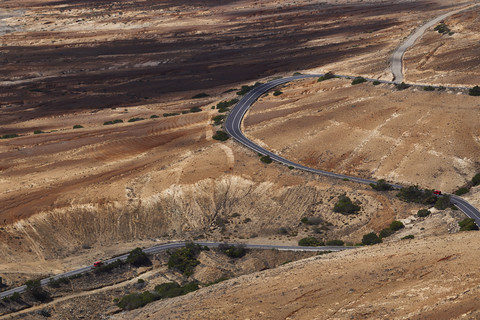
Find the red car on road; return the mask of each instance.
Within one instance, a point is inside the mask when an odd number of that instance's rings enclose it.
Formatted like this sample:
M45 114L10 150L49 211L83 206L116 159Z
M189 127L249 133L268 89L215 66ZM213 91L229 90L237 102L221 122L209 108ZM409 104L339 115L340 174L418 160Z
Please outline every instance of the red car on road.
M442 194L441 191L437 190L435 190L434 189L433 194L437 195L441 195Z
M96 267L94 268L99 267L103 265L103 262L102 261L98 261L93 264L93 266Z

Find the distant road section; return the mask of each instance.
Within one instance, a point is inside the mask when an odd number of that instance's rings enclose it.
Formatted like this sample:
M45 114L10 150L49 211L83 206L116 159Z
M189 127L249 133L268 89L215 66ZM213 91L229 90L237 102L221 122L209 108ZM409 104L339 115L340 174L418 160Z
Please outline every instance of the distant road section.
M273 245L252 244L232 243L228 243L232 245L244 245L246 249L269 250L275 249L282 251L314 251L318 252L323 251L339 251L353 249L356 247L340 246L327 246L315 247L295 246ZM75 270L47 278L41 280L41 285L44 286L48 284L52 280L56 280L62 278L66 278L87 272L94 269L92 263L91 265ZM172 249L177 249L185 246L186 242L176 242L172 243L163 244L144 249L143 251L148 254L154 254ZM26 286L25 285L14 288L1 292L0 293L0 299L11 295L16 292L21 293L25 292ZM125 261L130 254L124 254L104 261L104 263L111 263L117 260ZM218 242L194 242L202 246L206 246L212 248L218 247L222 243Z
M392 57L391 68L395 83L400 83L404 81L403 64L403 58L406 51L409 48L422 36L427 29L433 26L449 16L478 5L478 4L470 5L470 6L455 10L444 14L435 18L419 28L412 34L397 48Z

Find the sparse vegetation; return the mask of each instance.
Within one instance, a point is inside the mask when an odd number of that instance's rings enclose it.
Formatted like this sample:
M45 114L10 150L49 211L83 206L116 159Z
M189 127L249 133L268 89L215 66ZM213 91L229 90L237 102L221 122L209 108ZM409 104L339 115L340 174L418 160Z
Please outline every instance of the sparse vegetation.
M477 173L472 179L473 186L475 186L480 185L480 173Z
M385 228L381 230L379 234L379 237L383 239L384 238L388 237L396 232L394 231L390 228Z
M145 252L140 248L136 248L130 252L128 258L127 256L126 262L136 267L138 267L151 264L151 262L149 258Z
M316 238L311 236L309 237L303 238L299 240L298 245L301 246L324 246L324 243Z
M224 115L218 115L212 118L213 122L214 120L214 125L221 125L226 116Z
M426 86L422 89L424 89L424 91L433 91L436 89L432 86Z
M226 255L231 258L238 258L243 257L247 252L247 248L243 245L237 245L221 244L218 246L218 250L222 253Z
M383 242L382 241L377 235L376 233L372 232L371 233L365 234L362 239L362 244L365 245L373 245L379 243Z
M469 89L469 95L472 96L480 96L480 87L477 85L473 87L474 88Z
M186 244L184 248L178 249L171 254L167 264L170 269L176 269L185 276L189 276L193 274L194 269L200 262L196 258L202 249L203 248L199 245L191 242Z
M459 188L459 189L455 191L455 195L460 196L465 194L469 192L470 190L471 189L466 187L463 187Z
M345 214L354 214L361 210L361 209L360 205L356 204L353 203L350 198L345 195L341 195L340 197L339 195L339 199L333 208L334 212Z
M158 118L160 117L157 115L151 115L150 117L151 119Z
M401 240L414 239L414 235L408 235L403 237L402 236Z
M393 187L389 184L383 179L381 179L376 182L378 183L371 183L370 185L374 190L381 191L386 191L393 190Z
M390 224L389 228L394 231L394 232L399 230L405 227L403 223L400 221L394 221Z
M219 111L221 113L227 112L229 109L229 107L235 104L240 100L237 99L232 99L228 101L223 101L218 103L216 106L216 107Z
M282 94L283 94L283 92L279 90L274 90L276 91L272 94L275 96L278 96Z
M98 274L102 273L106 273L110 272L114 269L122 266L126 263L118 258L116 261L96 267L94 270L94 273Z
M26 290L27 294L31 295L33 298L41 302L45 302L49 300L51 300L50 295L49 293L44 290L43 289L41 285L40 280L29 280L25 282L26 288Z
M192 99L196 99L201 98L209 97L209 94L207 94L203 92L201 93L199 93L193 96Z
M168 117L180 115L180 113L163 113L163 117Z
M19 135L17 134L5 134L1 136L0 135L0 139L7 139L19 137Z
M436 31L441 34L448 34L452 33L453 34L448 26L444 23L439 23L434 29L434 31Z
M189 110L191 113L195 113L200 112L203 110L199 107L193 107Z
M322 76L318 78L317 82L320 82L334 78L336 78L336 77L332 72L328 72Z
M375 80L375 82L374 80L372 84L376 86L377 85L381 84L381 82L377 80Z
M340 240L329 240L328 242L327 240L325 244L328 246L344 246L344 241Z
M397 196L401 200L407 202L411 202L423 204L433 204L437 201L437 197L433 194L433 190L427 190L429 189L422 190L416 185L412 186L401 188Z
M237 93L237 95L244 95L250 91L254 88L263 84L264 83L258 82L257 82L253 85L249 85L251 86L246 85L242 86L240 90Z
M102 124L105 125L111 125L121 123L123 123L123 120L119 119L115 119L117 120L107 121Z
M154 294L149 291L146 291L142 293L137 293L129 294L121 298L117 304L117 306L124 310L131 310L139 308L144 306L154 301L159 299L158 295Z
M404 90L410 87L411 86L403 82L399 84L396 84L395 86L397 90Z
M73 128L74 129L76 129L85 128L81 125L77 124L78 125L74 125Z
M425 217L431 214L431 212L427 209L420 209L419 211L418 209L417 216L420 217Z
M130 119L129 118L128 122L133 122L145 120L143 119L145 118L135 117Z
M442 197L438 197L437 201L435 203L434 207L439 210L443 210L450 207L452 204L451 205L451 200L449 195L443 195Z
M50 279L48 285L49 286L53 288L58 288L63 284L68 284L70 283L70 279L69 278L61 277L62 278L54 279Z
M41 130L40 130L36 130L32 133L37 134L41 134L45 132Z
M351 83L353 85L355 85L366 82L367 80L365 78L361 77L357 77L353 79Z
M479 230L479 229L474 219L470 218L466 218L458 223L460 227L460 231L466 231Z
M271 159L269 155L265 155L267 156L263 156L259 159L264 163L268 164L272 163L273 160Z
M229 139L230 137L226 132L222 131L216 131L216 132L212 137L213 139L221 141L225 141Z

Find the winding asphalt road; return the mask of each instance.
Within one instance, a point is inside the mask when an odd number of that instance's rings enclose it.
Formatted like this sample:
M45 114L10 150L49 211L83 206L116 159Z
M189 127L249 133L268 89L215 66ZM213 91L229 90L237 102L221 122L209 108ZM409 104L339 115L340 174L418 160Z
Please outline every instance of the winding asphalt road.
M433 26L448 17L452 15L473 7L479 4L475 4L469 6L446 13L437 17L420 27L412 34L397 48L392 57L391 64L391 68L395 83L400 83L404 81L403 70L403 58L405 53L407 49L413 45L424 33L427 29Z
M247 244L243 244L247 249L268 250L274 249L282 251L314 251L318 252L323 251L339 251L353 249L356 247L336 246L308 247L296 246L269 245ZM85 273L93 269L94 269L93 264L85 267L46 278L41 280L41 285L44 286L48 284L51 280L56 280L62 278L66 278ZM160 252L184 247L186 242L174 242L151 247L143 250L145 253L150 254L160 253ZM15 292L22 293L26 290L26 286L25 285L14 288L1 292L0 293L0 299L14 294ZM212 242L194 242L202 246L206 246L212 248L218 247L220 245L226 243ZM111 263L118 260L125 261L129 254L125 254L103 261L105 263ZM229 243L235 245L239 245L236 243Z
M272 81L254 88L241 99L235 106L227 118L224 125L225 129L236 141L253 150L264 155L268 155L274 160L285 165L309 172L335 178L348 180L364 184L376 183L376 181L372 180L349 176L311 168L293 162L275 154L261 147L245 137L241 130L241 122L246 112L261 95L278 86L296 80L310 78L318 78L324 74L311 74L309 75L301 75L278 79ZM392 58L392 72L394 76L394 81L379 80L366 78L369 81L377 81L390 84L403 82L403 70L402 61L405 51L430 27L449 16L469 8L468 7L446 13L430 21L421 27L404 42L395 52ZM307 247L245 244L246 248L253 249L271 249L295 251L337 251L351 249L356 247ZM455 195L451 195L451 202L455 205L480 226L480 211L465 200ZM50 280L54 280L65 277L70 277L90 271L94 267L90 265L85 267L41 280L41 285L44 286L48 284ZM171 249L179 248L184 246L186 242L175 242L152 247L142 250L146 253L152 254ZM26 286L21 286L0 293L0 299L9 296L16 292L21 293L26 290ZM104 261L106 263L110 263L119 259L125 261L129 254L126 254ZM222 243L204 242L195 242L203 246L213 247L217 247ZM338 75L338 77L352 79L352 76ZM463 87L448 87L451 89L467 89ZM392 184L394 188L398 189L403 186ZM420 88L424 85L416 85Z

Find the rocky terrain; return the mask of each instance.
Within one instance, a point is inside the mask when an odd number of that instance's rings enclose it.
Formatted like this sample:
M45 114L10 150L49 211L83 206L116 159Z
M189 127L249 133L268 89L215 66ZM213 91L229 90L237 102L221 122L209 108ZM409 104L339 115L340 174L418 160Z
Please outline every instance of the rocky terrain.
M242 97L236 93L243 86L301 72L328 72L390 80L389 63L391 53L420 23L450 9L464 6L468 2L451 0L423 1L200 1L109 1L5 0L0 6L0 208L0 275L10 287L26 280L71 270L134 249L174 240L196 239L296 245L301 238L312 235L322 240L340 239L354 245L368 232L384 229L393 220L402 220L407 227L379 247L321 257L223 283L185 297L157 303L140 312L119 315L125 318L159 318L163 309L166 318L227 318L234 313L245 318L304 318L321 317L340 318L411 318L452 307L459 298L459 314L467 312L472 304L468 292L476 292L467 279L475 270L461 244L473 240L474 235L455 235L463 213L449 209L418 219L414 214L424 206L399 202L395 192L377 192L368 186L313 175L279 165L262 163L258 155L230 140L221 143L211 137L222 127L211 119L222 114L216 104ZM281 95L266 94L247 115L243 126L250 138L288 158L313 167L358 176L453 191L467 182L479 169L478 101L458 91L426 92L417 89L395 90L392 86L367 83L352 86L348 80L334 79L322 82L300 81L279 88ZM476 65L475 34L478 9L472 9L444 21L455 33L447 36L431 31L406 54L407 81L473 85ZM112 298L135 284L126 279L124 284L98 291L86 291L54 302L58 320L75 310L87 319L117 312ZM357 215L343 215L332 211L336 200L344 193L363 207ZM213 281L213 268L229 264L223 260L206 256L198 280ZM249 273L278 265L289 259L281 255L252 263ZM457 261L461 263L460 286L449 277ZM466 197L480 207L476 187ZM427 301L424 308L412 302L421 294ZM314 218L317 225L305 225L301 219ZM398 241L405 235L415 235L414 241ZM460 61L454 48L463 48ZM441 313L431 313L432 318L441 319ZM95 313L88 310L96 300ZM433 43L442 44L433 53Z

